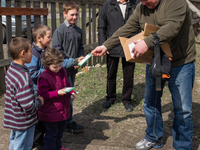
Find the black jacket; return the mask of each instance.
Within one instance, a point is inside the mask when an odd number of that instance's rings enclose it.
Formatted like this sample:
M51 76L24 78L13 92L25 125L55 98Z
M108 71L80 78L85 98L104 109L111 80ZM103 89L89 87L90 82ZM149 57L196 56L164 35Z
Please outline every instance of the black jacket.
M106 3L105 1L101 10L98 22L98 39L99 45L102 45L104 41L105 41L110 37L112 36L114 32L125 24L129 17L132 13L136 6L140 1L141 0L130 0L128 4L127 5L125 15L125 20L123 17L121 10L117 1L118 0L106 0ZM110 56L115 57L124 57L124 53L121 44L109 51Z

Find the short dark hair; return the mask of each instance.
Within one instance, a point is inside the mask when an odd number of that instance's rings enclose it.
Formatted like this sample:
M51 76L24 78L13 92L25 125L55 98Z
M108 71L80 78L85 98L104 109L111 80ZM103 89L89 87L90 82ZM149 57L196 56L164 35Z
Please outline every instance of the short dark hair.
M50 48L46 50L45 51L42 56L42 63L45 67L49 68L49 65L54 64L62 63L64 61L64 57L62 53L58 50L54 48Z
M25 50L25 52L28 52L29 48L30 50L31 45L31 41L22 37L16 37L12 39L9 45L9 48L8 49L10 54L13 59L14 60L19 58L19 55L22 50Z
M37 37L38 35L42 37L43 39L46 34L46 30L47 31L51 30L51 28L45 25L40 25L42 24L38 25L32 29L32 33L33 41L36 42L37 42Z
M64 4L63 5L63 11L67 14L69 10L76 9L78 11L79 11L79 7L76 3L72 2L68 2Z

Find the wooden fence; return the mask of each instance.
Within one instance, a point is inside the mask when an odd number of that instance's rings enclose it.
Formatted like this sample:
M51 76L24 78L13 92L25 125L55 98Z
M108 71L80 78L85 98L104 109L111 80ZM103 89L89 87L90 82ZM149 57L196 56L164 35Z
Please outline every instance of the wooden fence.
M6 8L0 8L0 21L2 22L3 15L6 15L6 26L0 26L0 94L5 92L5 75L6 71L12 60L9 56L8 49L8 45L12 38L12 15L16 16L15 17L16 32L15 33L16 36L22 36L22 15L26 15L26 22L27 28L26 33L28 39L32 40L31 27L32 29L31 15L35 16L34 17L34 26L41 24L41 14L42 16L42 23L51 27L53 33L56 28L64 21L63 12L63 3L70 1L76 2L80 7L80 12L79 19L76 24L82 28L84 49L85 49L85 55L97 46L97 27L98 13L100 12L102 5L106 0L21 0L0 0L6 2ZM200 16L198 15L200 7L200 0L190 0L191 4L190 3L190 8L193 13L193 22L195 33L197 33L199 28ZM87 65L91 66L100 63L106 63L105 57L92 57L94 58L89 60ZM2 44L3 42L3 29L6 29L6 44Z

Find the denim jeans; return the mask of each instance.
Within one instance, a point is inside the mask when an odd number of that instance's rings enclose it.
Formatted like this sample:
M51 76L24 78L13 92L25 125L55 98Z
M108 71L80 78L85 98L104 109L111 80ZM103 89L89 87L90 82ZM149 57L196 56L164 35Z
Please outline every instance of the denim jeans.
M185 65L180 66L172 68L172 75L168 82L168 87L171 93L174 109L174 118L172 130L173 142L173 147L177 150L191 150L192 144L193 127L192 112L192 90L194 82L195 74L195 68L194 61ZM147 125L145 138L152 142L156 141L160 141L163 135L163 124L161 108L161 99L163 91L164 83L163 81L162 86L162 91L155 91L155 80L152 80L151 76L148 70L150 65L147 65L146 70L146 83L144 101L144 111L146 119Z
M70 123L73 122L73 117L72 119L73 111L73 107L72 100L70 100L70 115L66 121L66 123ZM68 75L68 80L72 87L74 87L75 77L75 75Z
M31 127L26 130L21 131L15 130L11 130L10 139L9 139L10 141L9 150L31 150L33 145L33 140L35 128L35 125Z

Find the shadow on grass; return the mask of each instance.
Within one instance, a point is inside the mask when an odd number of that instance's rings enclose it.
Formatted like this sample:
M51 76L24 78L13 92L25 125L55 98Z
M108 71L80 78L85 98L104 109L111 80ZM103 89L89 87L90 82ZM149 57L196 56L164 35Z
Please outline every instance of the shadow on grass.
M198 150L199 145L200 141L199 136L200 138L200 132L199 128L200 126L199 117L200 109L199 111L200 105L199 103L192 102L194 103L192 103L193 107L192 110L193 108L193 142L192 149L190 150ZM163 113L166 112L170 111L170 115L169 113L168 118L167 120L163 122L164 129L163 132L163 136L162 140L165 145L167 140L171 135L172 137L172 129L174 116L173 107L173 103L171 102L167 104L162 107Z
M91 144L91 142L94 146L96 142L98 146L100 141L100 143L104 143L106 145L105 139L106 140L110 138L111 137L104 135L104 130L109 130L110 128L109 123L106 121L111 120L113 120L117 123L125 120L129 118L142 117L144 117L144 114L135 114L131 113L122 117L115 117L115 116L111 114L108 116L103 116L102 113L104 113L108 111L108 109L106 109L102 108L102 105L106 98L102 98L92 103L87 107L83 109L81 113L76 113L78 114L73 115L74 120L85 127L84 132L79 134L64 133L63 143L65 143L70 150L82 150L86 149L87 145ZM135 108L142 101L138 101L143 99L144 91L144 83L139 83L133 87L135 88L133 89L139 89L140 92L135 92L134 99L138 98L137 102L133 102L133 107ZM121 103L120 99L121 97L121 93L118 93L118 100L116 100L114 105L117 105L117 103Z

